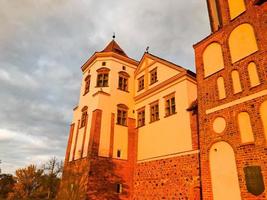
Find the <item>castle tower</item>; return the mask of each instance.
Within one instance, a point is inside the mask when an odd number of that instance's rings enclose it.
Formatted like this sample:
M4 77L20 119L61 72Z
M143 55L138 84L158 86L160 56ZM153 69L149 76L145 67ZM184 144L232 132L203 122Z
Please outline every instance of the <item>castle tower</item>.
M198 43L194 45L195 53L198 88L199 128L201 160L202 183L203 191L203 199L208 200L225 200L254 199L261 200L266 199L267 195L265 187L267 183L267 153L266 149L267 145L267 52L267 5L266 0L207 0L212 32L210 35Z
M81 67L83 76L81 86L79 103L74 109L73 119L71 125L68 145L66 153L64 170L58 199L67 199L67 197L73 199L129 199L132 188L133 165L135 158L136 144L135 123L133 110L134 104L133 94L134 88L134 73L137 66L138 62L128 57L125 53L113 39L103 51L94 53L92 57Z
M79 103L74 109L73 119L71 124L68 145L66 153L64 169L58 199L77 199L81 200L90 199L110 200L115 199L156 199L160 198L177 199L199 199L200 194L199 175L199 157L196 116L186 110L197 97L195 73L177 65L146 52L140 62L130 59L113 39L103 51L95 53L81 68L83 73Z

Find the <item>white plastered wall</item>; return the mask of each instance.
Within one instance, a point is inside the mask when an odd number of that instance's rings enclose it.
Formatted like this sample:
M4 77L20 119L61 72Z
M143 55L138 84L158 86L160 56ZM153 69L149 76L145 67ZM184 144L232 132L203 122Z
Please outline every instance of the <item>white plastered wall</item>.
M102 110L101 129L100 137L99 156L109 156L111 117L111 113L115 113L115 124L116 120L117 104L124 103L129 107L129 117L133 117L133 113L131 111L133 107L134 75L134 71L136 67L125 62L116 59L111 57L107 57L105 58L99 58L94 61L86 70L83 75L80 93L80 98L79 102L78 107L74 112L73 119L72 123L75 123L75 128L73 134L69 160L73 160L72 156L74 149L74 144L76 140L78 122L81 117L81 110L84 106L88 106L88 123L85 138L85 142L82 156L85 157L87 156L90 133L91 126L92 114L94 110L98 109ZM122 128L116 128L120 125L115 125L114 138L114 148L121 149L123 158L127 159L128 137L128 129L124 127ZM105 61L106 65L105 67L110 69L109 76L109 87L97 88L96 85L97 78L97 74L96 70L102 67L102 62ZM130 76L129 83L129 92L125 92L118 90L118 71L123 71L127 72ZM75 159L80 159L79 151L81 149L83 140L84 128L79 129L75 154ZM88 74L90 69L91 76L90 87L90 92L84 95L84 90L85 84L84 79ZM101 93L95 94L100 90L111 95L109 96ZM126 70L122 70L122 66L126 66Z
M185 76L183 81L179 80L176 81L158 91L158 92L136 102L135 108L137 109L146 106L145 111L145 115L146 121L145 126L138 128L138 159L139 161L153 158L158 157L162 157L181 152L192 150L192 139L190 123L190 113L186 109L191 105L192 101L196 99L196 85L185 79ZM165 101L164 96L169 94L175 91L176 111L177 113L169 117L165 117ZM150 108L149 103L157 100L159 100L159 116L160 120L155 122L150 123Z

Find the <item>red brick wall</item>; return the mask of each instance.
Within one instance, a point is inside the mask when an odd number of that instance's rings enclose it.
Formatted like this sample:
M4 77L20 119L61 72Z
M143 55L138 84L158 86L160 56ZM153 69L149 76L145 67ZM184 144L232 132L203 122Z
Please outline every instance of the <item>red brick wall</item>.
M200 180L199 157L199 153L177 156L170 158L162 159L140 163L136 163L137 152L136 150L134 155L131 152L129 156L134 156L135 161L133 182L134 182L133 188L134 192L132 199L137 200L142 200L146 199L150 200L159 199L177 199L200 200ZM192 135L192 150L199 150L198 137L197 113L190 112L190 124ZM137 150L137 132L135 137L131 137L136 140L135 145Z
M264 137L263 126L259 113L259 107L262 102L267 99L267 96L260 97L210 114L205 114L206 110L241 98L266 89L267 87L267 58L266 54L267 46L267 39L266 35L267 29L267 4L260 6L251 5L253 1L247 1L247 11L235 19L230 22L229 17L229 13L226 1L220 0L223 2L222 10L224 22L224 27L194 46L195 50L198 88L198 96L200 139L202 179L203 191L203 199L211 200L213 196L209 166L209 149L215 142L222 141L226 141L232 146L235 153L236 159L238 176L241 192L242 199L251 200L262 200L267 198L265 192L258 196L253 195L247 191L243 168L247 166L256 165L261 166L265 184L267 183L267 142ZM253 54L244 58L232 65L228 45L228 37L233 29L243 23L250 23L254 28L259 50ZM203 63L202 56L204 49L212 42L217 42L222 45L225 64L225 68L211 76L204 78ZM250 116L254 134L255 142L248 144L242 144L241 142L239 130L237 122L237 114L243 111L248 112ZM255 61L258 68L261 84L254 88L250 88L247 66L250 61ZM233 68L239 71L243 91L238 94L233 94L231 75ZM226 120L226 128L222 134L216 134L213 130L213 120L219 116L223 116ZM223 77L225 81L226 94L226 98L222 100L218 100L218 93L216 85L216 81L219 76Z
M92 114L92 120L88 153L88 157L70 162L65 162L64 170L61 183L60 190L56 199L62 200L69 199L73 200L75 199L79 200L88 199L114 200L121 199L131 199L133 188L133 173L136 156L137 136L135 126L135 120L128 118L128 160L113 159L110 157L102 157L98 156L101 127L102 110L97 109ZM123 187L121 195L116 192L116 188L118 183L122 184ZM110 121L114 124L114 119ZM70 147L68 147L66 152L68 152Z
M135 120L128 118L128 159L126 160L107 158L97 156L90 158L90 169L89 176L88 195L90 199L105 199L109 200L116 199L131 199L133 191L133 177L134 163L136 158L136 154L137 136L135 126ZM116 191L116 186L118 183L122 184L122 193L117 195Z
M197 110L195 110L190 112L190 124L192 136L192 149L195 150L199 150L199 146L198 129L198 115Z
M178 156L170 158L152 161L141 163L136 165L136 169L134 175L134 194L133 199L138 200L142 200L147 199L151 200L158 199L179 199L198 200L200 199L199 180L198 154L193 154L189 155Z
M102 112L101 110L95 110L92 114L92 121L90 134L90 138L88 152L88 157L79 159L69 162L65 161L64 167L60 189L58 194L57 199L62 200L67 199L71 197L70 199L79 199L83 200L88 198L89 182L88 183L91 162L98 154L100 135L101 122ZM67 149L67 154L71 146L69 142Z

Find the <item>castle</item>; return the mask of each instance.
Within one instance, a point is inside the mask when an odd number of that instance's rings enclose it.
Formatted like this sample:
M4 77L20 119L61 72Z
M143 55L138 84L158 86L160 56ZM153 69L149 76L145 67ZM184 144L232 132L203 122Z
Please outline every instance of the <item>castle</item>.
M113 39L101 52L94 53L81 68L83 75L79 103L74 109L73 119L71 124L63 174L58 199L130 199L151 200L162 199L197 200L201 199L210 200L267 200L265 186L267 182L267 35L267 0L207 0L212 34L193 46L195 50L196 74L182 67L146 52L140 61L130 58Z

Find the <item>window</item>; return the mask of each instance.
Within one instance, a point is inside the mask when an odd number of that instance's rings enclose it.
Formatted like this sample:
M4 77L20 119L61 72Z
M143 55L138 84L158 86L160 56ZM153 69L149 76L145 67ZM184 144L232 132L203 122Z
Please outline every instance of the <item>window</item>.
M150 84L152 84L156 82L157 82L157 68L156 68L151 71L150 72Z
M248 72L250 83L250 87L254 87L260 84L260 80L258 75L257 68L256 64L254 62L250 62L252 63L249 63L248 68Z
M118 183L117 185L116 183L116 191L118 194L122 193L122 184Z
M88 75L85 79L85 86L84 95L88 93L90 88L90 75Z
M157 100L156 102L155 102L151 104L150 105L150 121L153 122L159 120L159 104Z
M120 158L121 156L121 150L117 150L117 158Z
M102 74L98 74L97 79L97 87L107 87L108 85L108 74L106 73L100 73Z
M142 90L143 88L144 90L144 76L141 76L138 80L138 91Z
M231 56L232 62L233 63L242 59L250 55L258 50L258 48L256 38L255 36L253 27L249 24L247 22L236 27L230 34L228 42Z
M119 88L120 90L127 91L128 89L128 78L122 77L124 76L119 76Z
M254 137L252 128L249 114L246 112L242 112L238 114L238 119L239 129L241 137L241 142L244 143L248 142L252 142L254 141Z
M175 93L173 93L165 97L165 115L168 116L172 115L176 113L175 97Z
M242 88L240 80L239 72L237 70L233 70L231 73L232 80L233 84L233 88L234 94L241 92L242 92Z
M101 68L96 71L98 72L97 79L97 87L108 87L108 83L109 71L111 71L107 68Z
M233 19L235 18L245 11L246 9L245 5L244 0L228 0L229 8L230 12L230 16L232 20Z
M125 72L119 72L119 78L118 89L125 91L128 91L128 81L129 75Z
M117 104L117 124L120 125L126 126L127 124L127 120L128 108L127 106L123 104L119 104L118 106Z
M106 62L102 62L102 66L106 66Z
M140 109L137 111L138 128L139 127L146 125L145 124L145 107Z
M84 127L86 125L87 117L87 111L88 107L86 105L85 108L84 106L82 110L81 123L80 128Z
M224 62L221 44L214 42L207 46L203 53L203 57L204 73L204 77L210 76L211 75L219 71L224 68Z
M218 94L219 99L224 99L226 96L225 87L224 82L224 78L223 77L219 77L217 80L217 84Z

